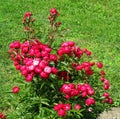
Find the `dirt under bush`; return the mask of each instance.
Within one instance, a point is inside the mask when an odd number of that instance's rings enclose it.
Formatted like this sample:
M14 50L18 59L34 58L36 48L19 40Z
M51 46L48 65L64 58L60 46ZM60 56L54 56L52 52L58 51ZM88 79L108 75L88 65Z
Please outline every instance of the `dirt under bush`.
M110 110L111 111L106 112L106 111L101 114L100 113L100 117L97 119L120 119L120 108L117 107L116 109L115 107Z

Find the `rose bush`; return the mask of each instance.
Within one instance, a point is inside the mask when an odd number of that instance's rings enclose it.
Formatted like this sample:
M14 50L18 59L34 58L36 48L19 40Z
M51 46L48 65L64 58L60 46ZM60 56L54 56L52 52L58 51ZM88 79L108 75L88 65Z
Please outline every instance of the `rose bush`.
M48 119L68 118L76 119L74 118L80 119L84 118L88 119L92 118L93 119L97 117L99 113L106 109L109 105L113 103L113 101L109 94L108 89L110 88L110 84L109 80L105 76L107 75L103 69L104 65L101 61L99 62L94 62L94 59L92 59L92 52L86 48L82 49L82 48L76 45L74 41L65 41L58 45L54 35L53 32L57 32L62 22L57 22L57 18L59 15L57 9L53 8L50 11L50 15L48 19L50 23L50 28L51 32L49 32L48 42L44 43L34 36L34 31L33 24L35 20L32 16L32 13L30 12L25 13L24 18L23 16L24 31L27 37L22 43L20 40L15 41L10 44L10 51L9 49L10 56L13 61L15 68L20 71L21 75L25 77L25 81L29 83L30 87L29 91L27 96L20 96L20 104L25 105L27 102L27 107L23 110L27 110L23 118ZM13 93L20 93L20 87L14 86L12 90ZM19 117L23 114L19 112ZM53 43L57 46L52 45Z

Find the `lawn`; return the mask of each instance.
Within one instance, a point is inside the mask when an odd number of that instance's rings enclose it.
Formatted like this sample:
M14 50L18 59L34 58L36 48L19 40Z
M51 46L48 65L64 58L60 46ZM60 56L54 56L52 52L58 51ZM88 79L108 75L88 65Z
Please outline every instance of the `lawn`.
M76 42L76 44L83 48L85 47L92 51L95 60L102 61L105 65L104 69L108 75L106 77L111 81L111 87L110 91L114 100L114 106L120 106L120 22L119 24L120 18L120 0L56 0L1 0L0 3L0 59L0 85L1 83L0 90L0 112L3 112L7 114L9 110L9 106L12 104L17 103L17 97L13 97L11 94L11 88L15 85L23 86L22 92L24 93L25 85L23 84L27 85L24 80L20 73L16 71L11 60L10 61L8 52L9 44L13 41L17 39L23 39L25 36L23 32L22 19L24 12L31 11L36 19L36 27L43 33L45 32L45 28L47 28L49 11L50 8L57 8L60 14L59 18L58 20L62 22L61 30L65 29L65 33L64 40L72 40ZM41 39L45 39L42 36Z

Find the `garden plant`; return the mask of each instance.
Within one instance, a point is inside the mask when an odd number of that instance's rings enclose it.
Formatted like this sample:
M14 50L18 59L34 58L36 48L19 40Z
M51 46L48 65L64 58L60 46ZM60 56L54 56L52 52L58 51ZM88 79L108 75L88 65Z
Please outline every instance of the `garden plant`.
M12 42L9 46L9 51L10 57L13 62L15 67L21 74L24 78L26 83L25 86L28 93L22 94L21 91L21 87L15 85L12 89L13 96L19 99L18 105L14 105L14 109L16 113L15 115L15 119L62 119L60 118L69 119L96 119L98 115L106 109L107 109L113 104L113 100L108 91L110 88L110 81L106 77L106 73L103 69L104 65L101 61L95 61L92 56L92 52L88 49L79 47L74 41L56 40L57 34L59 35L59 28L63 23L56 20L60 15L56 8L52 8L50 11L50 15L48 16L48 20L50 24L47 31L46 35L46 39L43 41L37 37L35 27L34 29L35 20L31 12L25 12L23 19L24 31L26 35L26 39L18 40ZM1 119L10 118L11 115L6 115L6 118L1 112L0 117Z

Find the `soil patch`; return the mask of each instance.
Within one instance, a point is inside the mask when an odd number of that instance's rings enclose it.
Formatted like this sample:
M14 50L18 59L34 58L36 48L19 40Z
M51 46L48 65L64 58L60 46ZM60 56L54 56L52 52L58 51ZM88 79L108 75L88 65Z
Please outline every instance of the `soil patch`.
M118 108L115 107L110 110L111 111L106 112L106 111L101 114L99 115L101 116L97 119L120 119L120 108L116 107Z

